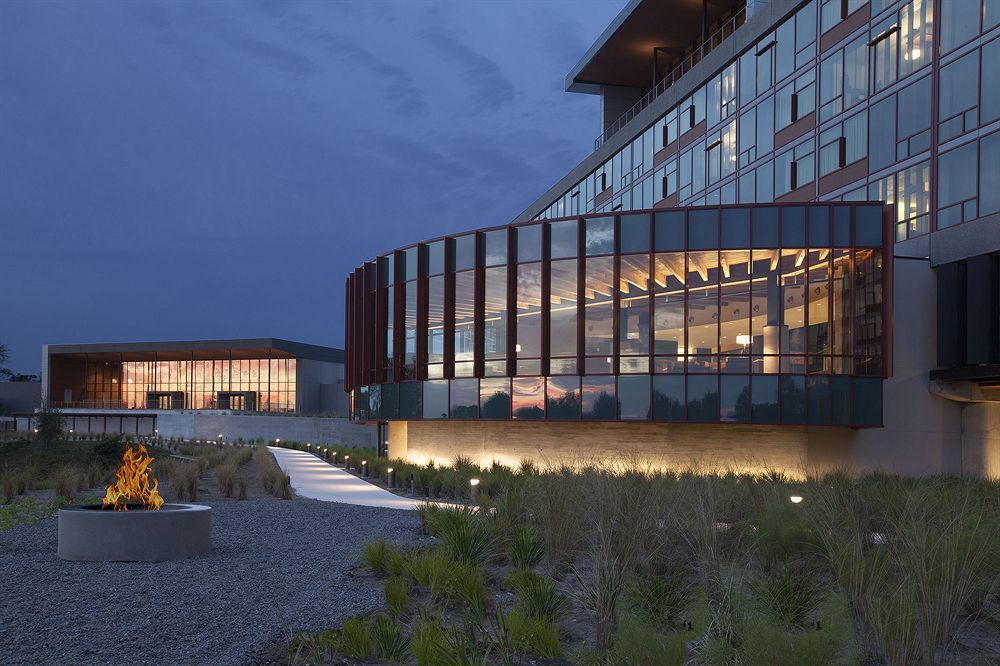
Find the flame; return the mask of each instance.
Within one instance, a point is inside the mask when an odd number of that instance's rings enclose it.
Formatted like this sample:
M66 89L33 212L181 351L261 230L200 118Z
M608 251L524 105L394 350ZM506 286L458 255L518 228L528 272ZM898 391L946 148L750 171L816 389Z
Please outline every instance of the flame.
M128 510L128 502L143 503L147 509L159 510L165 501L158 491L158 480L153 478L150 486L149 474L151 470L150 466L154 459L147 451L144 445L139 444L137 451L126 440L121 465L117 471L115 484L108 486L103 502L104 507L111 507L115 510Z

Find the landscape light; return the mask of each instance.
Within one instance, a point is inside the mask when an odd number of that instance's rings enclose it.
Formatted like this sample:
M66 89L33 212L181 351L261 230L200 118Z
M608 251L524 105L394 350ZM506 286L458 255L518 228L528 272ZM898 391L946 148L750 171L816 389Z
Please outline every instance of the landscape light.
M800 495L794 494L796 495L791 495L789 498L792 503L797 504L802 502L804 498Z
M469 479L470 489L470 500L474 502L477 501L478 495L478 487L480 483L480 479L476 478Z
M368 461L364 459L361 463L361 471L363 479L369 477L368 465Z
M275 441L275 443L280 443L280 438L276 438Z
M387 469L387 484L390 489L395 488L395 473L394 468L391 467Z

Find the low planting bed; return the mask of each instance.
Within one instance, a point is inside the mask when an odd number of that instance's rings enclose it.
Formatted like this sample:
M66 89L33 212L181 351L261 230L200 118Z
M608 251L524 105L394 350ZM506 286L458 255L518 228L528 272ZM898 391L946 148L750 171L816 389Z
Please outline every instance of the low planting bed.
M662 474L626 462L609 469L538 471L528 464L516 471L499 465L481 471L463 461L457 468L427 468L428 487L451 487L433 496L461 498L470 478L481 479L478 501L464 506L425 506L420 511L426 544L402 549L378 540L366 544L356 578L376 578L383 586L384 606L318 632L298 632L288 644L287 659L294 663L508 664L513 663L646 664L814 664L992 663L1000 657L997 592L1000 563L1000 488L995 481L955 478L911 480L881 475L853 478L840 474L800 482L780 476ZM368 459L371 471L401 463Z

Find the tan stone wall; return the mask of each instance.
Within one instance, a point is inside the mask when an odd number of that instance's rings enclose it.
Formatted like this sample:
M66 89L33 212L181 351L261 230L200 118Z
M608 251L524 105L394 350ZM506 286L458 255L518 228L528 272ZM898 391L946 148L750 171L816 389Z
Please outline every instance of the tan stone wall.
M738 470L757 471L775 469L801 477L810 466L808 451L809 431L817 428L725 425L600 423L479 422L471 421L412 421L405 424L393 423L390 432L390 451L395 457L405 446L394 443L393 434L406 439L404 458L423 464L432 459L445 465L458 456L465 456L486 467L494 460L514 467L523 459L530 459L541 467L632 461L662 469ZM851 431L838 429L848 437Z

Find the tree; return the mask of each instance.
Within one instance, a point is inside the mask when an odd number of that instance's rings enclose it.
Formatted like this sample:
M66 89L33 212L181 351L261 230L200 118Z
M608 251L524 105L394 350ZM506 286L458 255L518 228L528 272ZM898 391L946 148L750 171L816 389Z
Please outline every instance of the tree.
M7 346L1 343L0 344L0 364L6 363L9 359L9 352ZM14 374L6 367L0 367L0 379L4 378L8 378Z
M64 420L60 410L44 405L41 409L36 412L34 417L36 430L37 430L36 437L40 442L48 444L55 442L63 433Z

